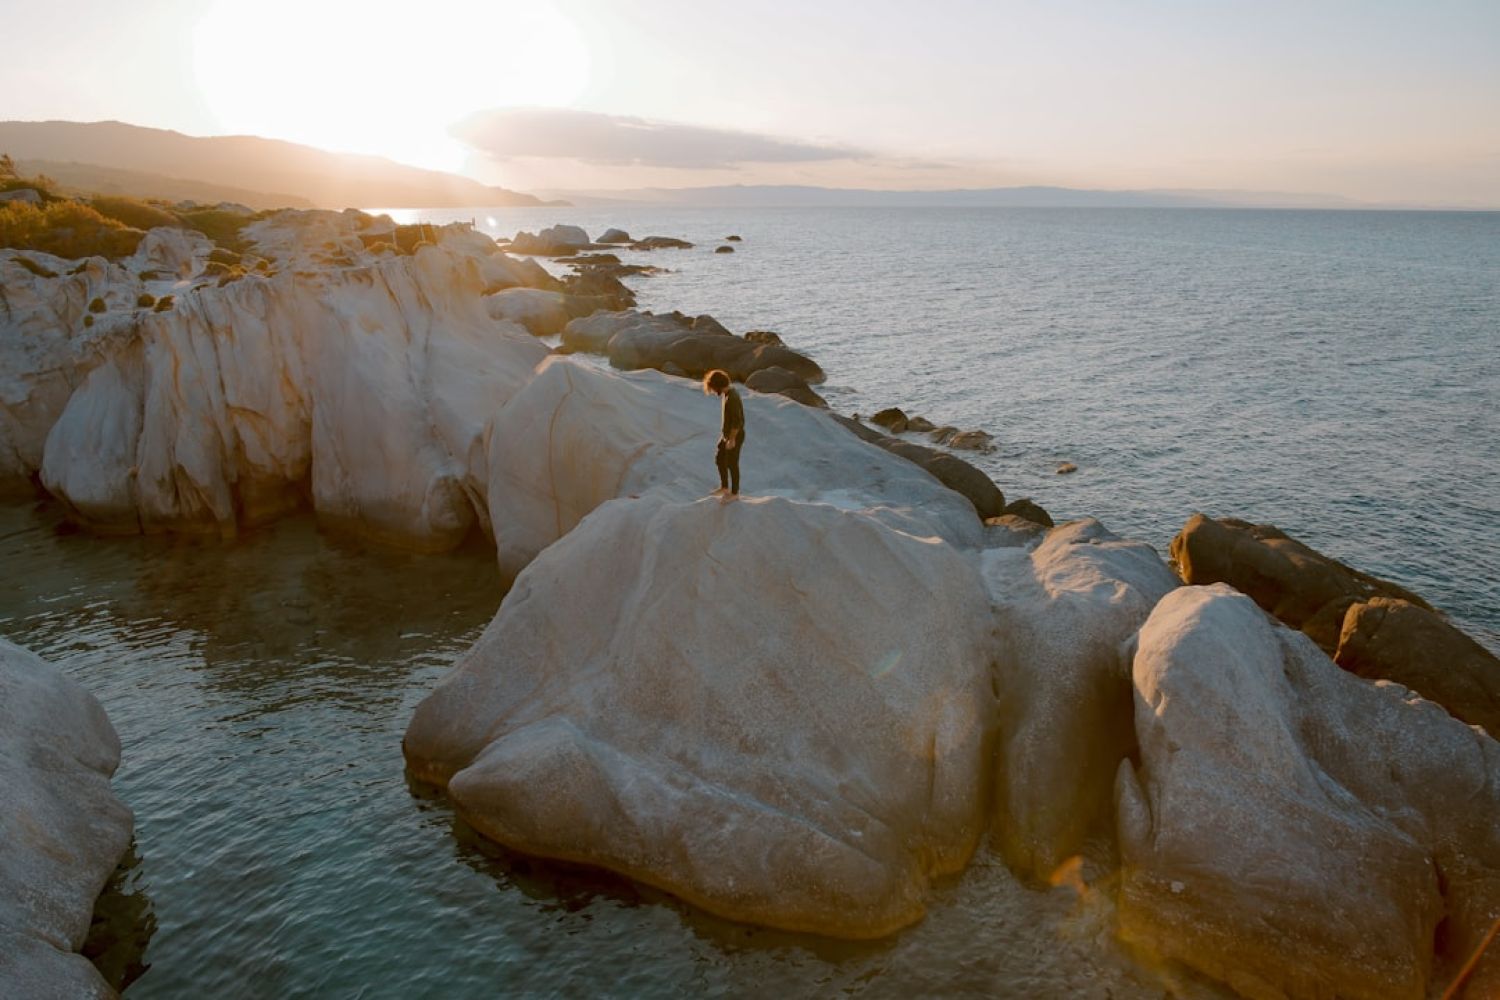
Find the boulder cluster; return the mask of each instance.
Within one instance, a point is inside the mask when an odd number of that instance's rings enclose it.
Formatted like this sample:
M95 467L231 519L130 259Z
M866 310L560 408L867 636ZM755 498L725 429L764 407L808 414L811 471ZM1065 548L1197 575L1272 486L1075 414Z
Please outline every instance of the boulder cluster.
M1500 662L1415 595L1323 556L1270 527L1194 516L1171 546L1177 573L1155 551L1088 518L1058 524L1033 500L1015 500L946 446L911 439L940 429L894 410L864 422L830 413L814 390L823 369L766 330L737 336L711 317L636 311L600 285L570 287L464 226L402 229L359 213L278 213L245 226L241 256L270 262L225 284L207 275L211 242L153 231L130 261L32 259L50 278L0 253L0 479L38 485L99 531L234 531L305 505L327 524L410 549L445 550L474 535L490 540L511 587L489 628L412 716L402 747L412 776L441 787L474 830L518 852L612 869L728 918L830 937L871 938L898 932L933 906L932 885L990 849L1023 878L1045 885L1101 844L1119 935L1149 955L1190 967L1252 997L1422 997L1477 955L1500 914L1500 745L1495 741ZM27 975L87 984L77 923L128 838L129 818L107 792L118 749L96 704L25 653L0 646L0 800L24 802L23 833L0 844L1 927L19 943L0 956L0 993ZM713 367L746 383L745 499L707 497L720 413L694 381ZM554 254L665 243L556 227L509 243L511 253ZM1500 952L1466 968L1471 996L1500 992ZM53 900L8 916L5 898ZM44 725L11 725L12 705Z

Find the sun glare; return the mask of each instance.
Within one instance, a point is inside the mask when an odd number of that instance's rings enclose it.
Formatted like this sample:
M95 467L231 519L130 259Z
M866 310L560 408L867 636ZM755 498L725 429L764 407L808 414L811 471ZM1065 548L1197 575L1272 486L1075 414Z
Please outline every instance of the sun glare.
M589 51L575 24L545 0L517 3L480 0L432 0L421 6L390 2L309 2L294 0L263 0L252 8L227 0L216 0L194 28L194 67L201 96L223 132L280 138L339 151L371 153L429 168L456 170L463 165L467 148L447 134L450 124L472 112L494 106L565 106L578 98L588 83Z

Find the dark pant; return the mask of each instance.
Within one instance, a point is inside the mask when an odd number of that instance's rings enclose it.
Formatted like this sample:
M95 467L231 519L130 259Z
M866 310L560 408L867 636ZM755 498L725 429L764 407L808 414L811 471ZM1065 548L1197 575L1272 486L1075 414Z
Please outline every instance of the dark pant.
M739 458L744 442L744 436L742 432L736 436L735 444L731 447L726 444L725 439L721 437L718 443L716 454L716 464L720 478L721 488L728 488L736 495L739 491L740 481Z

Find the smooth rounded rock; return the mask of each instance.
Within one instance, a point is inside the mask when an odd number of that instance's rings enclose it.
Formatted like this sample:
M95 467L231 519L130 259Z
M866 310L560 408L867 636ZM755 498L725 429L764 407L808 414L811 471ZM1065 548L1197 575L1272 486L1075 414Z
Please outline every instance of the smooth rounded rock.
M962 554L834 506L768 498L680 503L645 498L607 503L520 575L491 626L440 687L419 705L403 744L412 773L445 786L460 815L483 835L524 852L605 867L665 889L721 916L791 930L854 938L881 937L921 917L931 878L963 869L980 838L993 715L986 592Z

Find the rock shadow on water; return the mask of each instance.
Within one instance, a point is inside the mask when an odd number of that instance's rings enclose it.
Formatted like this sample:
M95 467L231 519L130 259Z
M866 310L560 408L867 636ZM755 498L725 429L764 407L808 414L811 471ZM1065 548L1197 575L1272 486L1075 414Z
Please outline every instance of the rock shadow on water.
M50 597L86 586L104 623L125 634L147 622L185 634L202 657L201 682L214 691L252 697L249 712L277 711L309 698L347 700L352 704L400 701L413 661L432 645L433 637L482 628L493 615L505 592L491 552L479 544L441 555L418 555L388 550L320 529L312 515L298 515L244 532L235 539L160 535L120 537L106 544L71 527L57 504L43 501L24 520L26 526L5 535L5 552L23 563L60 566L52 579L29 580L22 600L44 614ZM49 548L57 550L45 560L36 557Z
M1183 966L1129 949L1114 934L1114 894L1118 877L1118 856L1110 836L1091 837L1080 856L1049 885L1030 885L1013 874L995 852L981 850L963 873L933 879L927 915L918 923L879 939L849 940L779 930L725 919L690 905L667 892L604 869L523 854L489 840L455 814L441 789L406 773L407 785L418 809L429 816L432 833L450 835L455 859L491 881L503 895L520 894L541 913L554 915L562 935L599 920L628 919L630 937L676 953L694 951L693 965L713 968L694 988L709 991L713 975L723 974L730 985L758 981L757 991L794 996L854 995L1011 997L1072 996L1113 1000L1140 1000L1179 997L1230 1000L1232 993ZM978 960L972 952L974 940L992 942Z
M133 838L130 846L96 902L88 935L81 949L82 955L89 960L112 989L122 992L151 969L146 955L158 925L153 901L146 891L143 861Z

